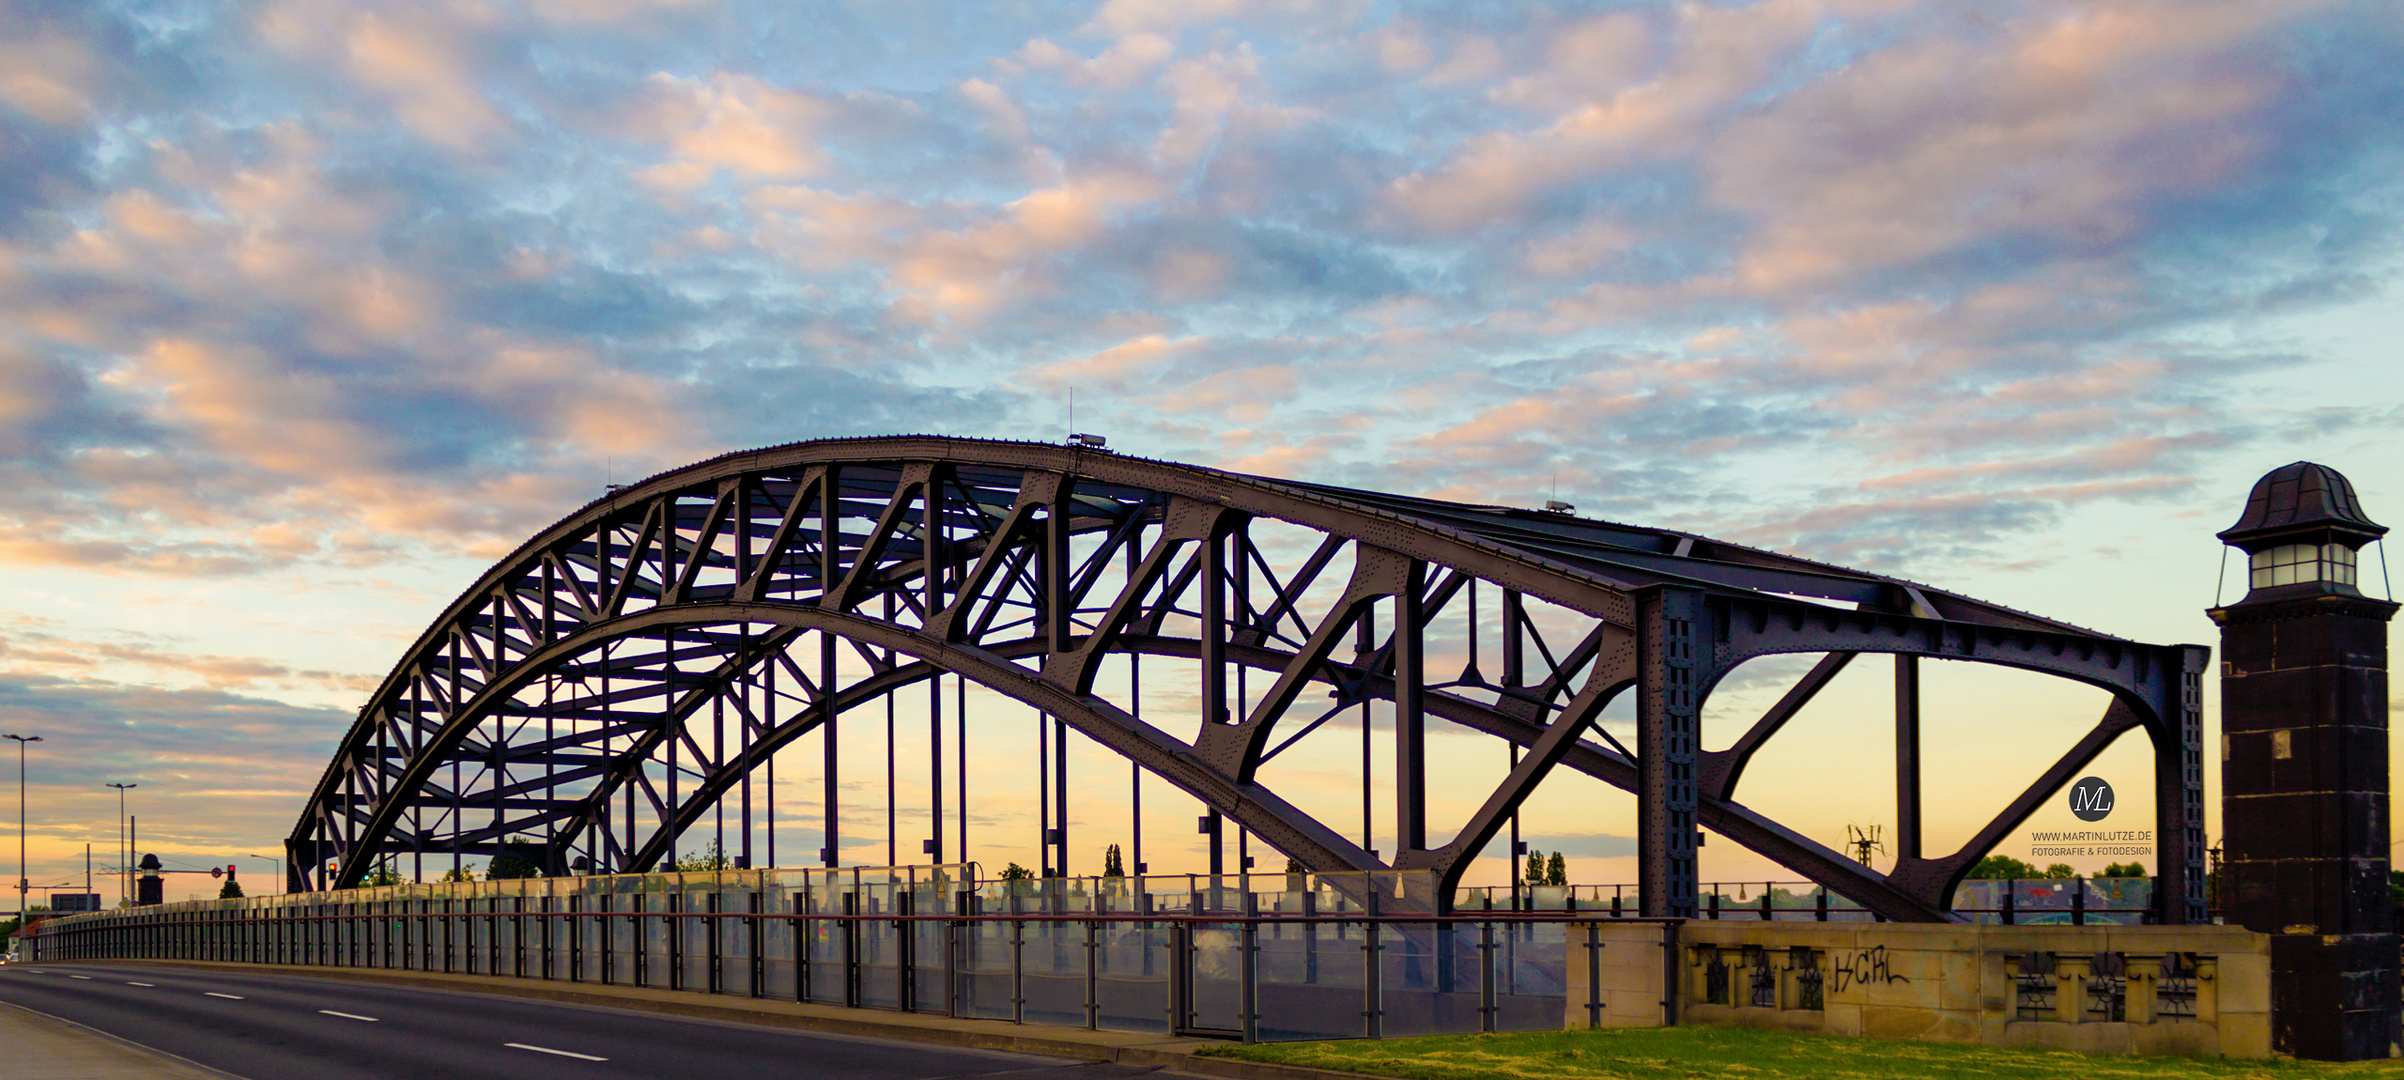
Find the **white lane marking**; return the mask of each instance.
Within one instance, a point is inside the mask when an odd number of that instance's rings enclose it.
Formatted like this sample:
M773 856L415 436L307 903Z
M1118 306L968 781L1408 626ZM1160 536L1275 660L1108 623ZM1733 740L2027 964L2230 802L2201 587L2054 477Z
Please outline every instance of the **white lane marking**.
M129 982L125 985L150 988L155 988L155 984L144 983L140 982Z
M609 1059L584 1054L519 1043L506 1043L504 1047L521 1049L582 1060L600 1062Z
M92 981L91 977L78 975L70 975L69 978L86 981Z
M226 994L214 992L204 992L206 996L214 997L232 1000L246 1000L242 996Z
M380 1022L378 1018L330 1010L320 1009L321 1014L367 1022Z

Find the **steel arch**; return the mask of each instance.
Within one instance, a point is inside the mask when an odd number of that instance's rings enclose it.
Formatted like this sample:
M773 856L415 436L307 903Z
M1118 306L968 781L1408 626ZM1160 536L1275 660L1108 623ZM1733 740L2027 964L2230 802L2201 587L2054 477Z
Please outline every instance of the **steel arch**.
M724 456L621 488L543 531L485 573L420 636L362 709L288 839L293 887L355 885L378 857L395 852L527 856L548 869L645 870L738 788L770 754L863 704L940 675L959 676L1067 722L1316 870L1434 869L1440 898L1548 770L1563 764L1638 794L1647 914L1692 913L1698 831L1706 826L1894 919L1939 919L1961 874L2065 779L2127 729L2144 727L2156 745L2165 922L2201 919L2199 648L2142 645L1904 581L1662 530L1267 479L1070 447L934 437L814 441ZM1907 677L1920 657L2005 665L2083 681L2115 695L2105 719L1958 853L1928 859L1917 848L1917 705ZM1864 652L1898 656L1898 769L1904 850L1893 875L1879 875L1745 807L1733 797L1749 757L1829 679ZM1389 702L1397 736L1394 859L1386 863L1261 784L1256 770L1303 721L1296 702L1309 685L1333 687L1336 706ZM1423 731L1431 714L1529 751L1447 844L1427 842ZM1827 656L1727 751L1701 751L1698 716L1710 689L1747 659L1797 651ZM1190 741L1095 692L1105 662L1135 655L1192 661L1201 704ZM1466 592L1472 626L1479 584L1501 590L1499 674L1481 673L1477 629L1459 677L1430 681L1431 624ZM1637 691L1638 738L1624 747L1591 722L1608 701ZM1230 671L1275 673L1262 694L1231 693ZM1299 528L1306 545L1255 542L1264 522Z

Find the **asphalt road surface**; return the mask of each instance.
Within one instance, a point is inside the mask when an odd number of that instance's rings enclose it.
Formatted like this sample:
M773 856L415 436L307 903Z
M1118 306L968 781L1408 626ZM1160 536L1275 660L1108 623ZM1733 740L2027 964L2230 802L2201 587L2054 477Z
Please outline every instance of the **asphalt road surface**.
M1148 1070L1036 1056L824 1034L469 993L289 976L126 965L41 964L0 966L0 1000L65 1019L249 1080L393 1080L401 1078L679 1078L851 1080L934 1080L952 1077L990 1077L996 1080L1120 1080ZM8 1074L5 1049L0 1047L0 1078Z

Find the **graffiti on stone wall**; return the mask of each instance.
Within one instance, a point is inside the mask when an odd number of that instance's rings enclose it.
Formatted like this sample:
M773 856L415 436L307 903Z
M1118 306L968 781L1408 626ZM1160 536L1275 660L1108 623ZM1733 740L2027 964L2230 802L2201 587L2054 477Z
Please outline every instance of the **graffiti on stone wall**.
M1836 953L1833 958L1834 992L1841 993L1852 984L1885 985L1911 982L1909 978L1891 971L1886 947L1882 945L1865 950Z

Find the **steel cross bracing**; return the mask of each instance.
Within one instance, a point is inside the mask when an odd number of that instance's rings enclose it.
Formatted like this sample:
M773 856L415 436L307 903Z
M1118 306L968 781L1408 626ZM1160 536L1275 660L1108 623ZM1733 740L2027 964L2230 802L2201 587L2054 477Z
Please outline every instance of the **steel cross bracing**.
M1269 846L1315 870L1435 870L1434 908L1550 770L1564 766L1639 795L1640 880L1646 915L1692 915L1696 906L1695 854L1705 828L1897 920L1945 920L1951 891L1973 864L2122 733L2142 728L2155 747L2163 922L2203 919L2199 678L2205 649L2139 644L1904 581L1670 531L1253 477L1072 447L956 439L899 437L809 442L725 456L628 485L550 527L491 569L419 638L361 711L288 840L293 889L350 886L395 857L407 872L509 853L556 873L647 871L735 802L744 854L752 841L753 777L781 747L820 734L831 804L842 766L824 729L913 687L951 676L1039 711L1185 791ZM2114 695L2098 724L1955 853L1919 851L1917 665L1921 657L2000 665L2074 679ZM1875 652L1896 656L1899 862L1883 876L1745 806L1735 796L1752 755L1848 663ZM1342 711L1376 702L1392 720L1390 860L1279 797L1260 777L1263 764ZM1506 779L1438 844L1427 821L1425 731L1430 716L1520 747ZM1824 654L1791 691L1724 751L1703 750L1700 716L1711 689L1747 660L1788 652ZM1112 665L1138 656L1191 674L1200 705L1192 714L1148 715ZM1618 694L1636 692L1636 737L1624 744L1593 721ZM828 813L825 858L838 854L840 814ZM1066 866L1065 834L1046 836Z

